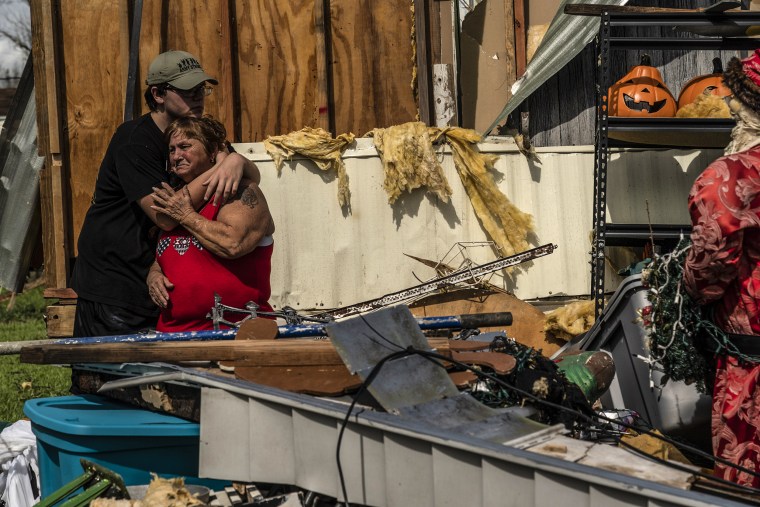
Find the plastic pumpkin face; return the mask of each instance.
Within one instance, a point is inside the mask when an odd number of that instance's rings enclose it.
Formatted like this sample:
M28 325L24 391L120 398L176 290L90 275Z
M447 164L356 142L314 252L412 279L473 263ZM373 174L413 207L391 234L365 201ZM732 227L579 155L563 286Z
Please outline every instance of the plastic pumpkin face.
M722 97L732 96L732 92L723 82L723 73L722 64L720 58L714 58L713 63L714 68L712 74L698 76L692 79L685 84L678 98L678 107L679 109L695 101L699 95L706 94L710 94Z
M676 110L676 100L663 82L660 72L652 66L648 55L643 55L639 66L634 67L630 72L611 87L608 92L610 115L625 117L674 117Z

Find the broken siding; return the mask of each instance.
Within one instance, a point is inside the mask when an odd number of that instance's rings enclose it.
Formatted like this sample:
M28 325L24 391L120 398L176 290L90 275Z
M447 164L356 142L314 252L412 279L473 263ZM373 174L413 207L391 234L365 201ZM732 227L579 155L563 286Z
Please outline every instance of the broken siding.
M351 194L351 212L343 211L337 203L337 180L333 173L324 173L307 160L298 158L285 164L280 175L260 143L234 145L237 151L254 160L262 174L262 186L277 227L272 266L272 303L279 308L289 306L301 309L338 307L385 295L417 284L434 276L434 271L404 254L440 262L458 242L482 242L488 240L463 188L448 150L441 150L438 155L453 193L448 205L421 189L403 194L393 206L388 203L383 184L382 164L370 139L362 138L344 156ZM535 220L534 245L553 243L560 247L552 254L535 260L531 266L514 272L511 279L498 275L490 280L524 299L564 295L587 296L590 289L590 239L593 190L593 147L540 150L541 165L528 163L512 143L481 143L480 151L499 155L493 174L499 188L520 210L532 214ZM715 151L631 151L624 156L613 155L610 162L608 209L610 220L617 223L648 223L689 223L685 199L696 175L719 154ZM469 249L473 261L480 263L494 260L495 254L487 247ZM611 285L621 279L612 273L628 263L608 269Z

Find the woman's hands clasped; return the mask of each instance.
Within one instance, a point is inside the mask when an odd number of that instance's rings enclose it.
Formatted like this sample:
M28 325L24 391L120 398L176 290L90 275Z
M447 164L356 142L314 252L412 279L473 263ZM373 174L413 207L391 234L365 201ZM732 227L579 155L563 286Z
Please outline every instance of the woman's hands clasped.
M181 224L191 214L195 212L191 198L187 186L175 191L168 183L163 182L161 188L153 187L153 192L152 197L154 203L151 208L170 217Z

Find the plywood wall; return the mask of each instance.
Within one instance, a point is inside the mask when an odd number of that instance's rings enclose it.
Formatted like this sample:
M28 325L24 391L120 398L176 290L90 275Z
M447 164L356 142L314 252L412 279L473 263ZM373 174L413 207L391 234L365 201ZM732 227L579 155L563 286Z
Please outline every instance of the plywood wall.
M37 91L39 122L45 133L41 145L47 157L42 191L43 199L52 199L43 208L43 232L49 287L66 287L71 258L76 255L76 241L91 199L100 162L114 129L123 121L135 5L142 5L133 115L147 112L142 96L148 64L161 50L184 49L196 55L208 73L218 78L220 84L206 102L206 111L224 122L233 142L254 142L310 126L320 126L336 133L351 132L361 135L376 127L385 127L416 119L419 106L412 87L415 62L411 33L415 22L412 4L433 0L142 0L39 0L31 7L34 37L35 81L42 84Z

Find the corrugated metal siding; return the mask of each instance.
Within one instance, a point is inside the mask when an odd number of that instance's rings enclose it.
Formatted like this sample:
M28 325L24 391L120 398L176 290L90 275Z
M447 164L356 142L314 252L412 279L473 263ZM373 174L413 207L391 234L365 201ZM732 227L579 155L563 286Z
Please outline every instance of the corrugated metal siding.
M279 308L288 305L298 309L336 307L362 301L413 286L433 276L433 271L403 254L408 254L436 261L441 260L456 242L487 241L457 174L450 153L441 150L439 157L453 192L451 203L445 204L419 190L403 196L391 206L382 187L383 167L370 139L361 138L344 156L351 190L351 211L345 212L338 206L336 175L319 171L313 163L299 158L285 164L280 176L260 143L234 145L237 151L253 159L262 172L262 186L277 225L272 273L272 303ZM512 143L482 143L479 150L499 155L494 174L500 189L517 207L535 216L536 245L553 242L560 247L553 254L536 260L528 269L515 273L512 280L491 280L524 299L564 295L588 295L590 286L590 236L593 201L593 147L539 149L540 165L528 162ZM663 151L632 151L611 157L608 172L608 209L611 222L689 223L685 200L694 178L721 153L714 151ZM493 260L496 256L487 249L473 250L473 260L480 263ZM608 287L620 282L611 276Z
M422 426L385 413L363 412L350 420L341 448L341 459L349 500L361 504L383 506L530 506L553 507L560 505L599 507L625 505L661 507L673 506L740 505L714 496L679 489L506 446ZM347 405L288 393L234 381L223 381L217 387L202 387L200 462L199 473L203 477L291 484L326 495L342 498L340 483L335 457L338 434Z
M38 210L39 180L44 159L37 154L37 142L36 107L30 60L26 66L0 137L0 287L19 292L23 287L29 264L30 253L36 240L40 225L40 218Z

